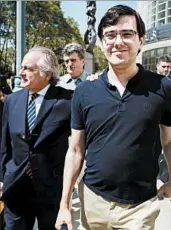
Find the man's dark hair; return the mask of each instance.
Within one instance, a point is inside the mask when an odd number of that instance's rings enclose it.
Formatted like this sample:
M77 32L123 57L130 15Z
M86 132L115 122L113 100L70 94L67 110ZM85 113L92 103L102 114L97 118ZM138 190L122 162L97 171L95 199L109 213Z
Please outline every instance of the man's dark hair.
M157 64L159 64L161 62L167 62L171 63L171 58L167 55L162 55L164 56L160 56L157 60Z
M116 5L108 10L105 14L101 20L99 25L98 28L98 35L101 40L102 40L103 33L103 29L110 26L117 24L118 20L119 20L120 16L130 15L131 16L135 16L136 20L137 27L137 31L139 35L139 37L143 37L145 34L145 25L143 21L138 12L135 11L135 10L128 6L122 5Z
M77 53L80 58L80 59L84 59L85 57L85 50L83 46L81 44L77 43L70 43L66 45L63 49L62 54L65 55L70 55L75 52L76 53Z

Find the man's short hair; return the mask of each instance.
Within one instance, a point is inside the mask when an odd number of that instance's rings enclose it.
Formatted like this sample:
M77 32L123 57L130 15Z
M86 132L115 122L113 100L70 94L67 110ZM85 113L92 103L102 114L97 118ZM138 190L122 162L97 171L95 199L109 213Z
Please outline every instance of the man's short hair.
M29 53L34 52L38 52L42 53L42 56L39 62L39 66L41 74L45 75L50 72L52 75L52 76L49 82L51 84L56 85L56 84L58 80L58 69L59 71L58 64L58 60L55 54L51 49L44 47L38 46L36 46L32 48L27 52Z
M108 10L105 14L101 20L99 25L98 28L98 35L101 40L102 40L103 34L103 29L110 26L115 25L116 25L118 21L121 16L127 16L125 15L135 16L136 20L137 28L137 30L139 37L143 37L145 34L145 25L141 17L138 12L131 8L131 7L123 5L116 5Z
M161 62L166 62L171 63L171 58L167 55L162 55L164 56L160 56L157 60L157 64L159 64Z
M67 44L64 48L62 53L64 55L62 56L66 55L68 56L75 52L76 53L77 53L80 58L80 59L84 59L85 57L85 50L83 46L81 44L77 43L71 43Z

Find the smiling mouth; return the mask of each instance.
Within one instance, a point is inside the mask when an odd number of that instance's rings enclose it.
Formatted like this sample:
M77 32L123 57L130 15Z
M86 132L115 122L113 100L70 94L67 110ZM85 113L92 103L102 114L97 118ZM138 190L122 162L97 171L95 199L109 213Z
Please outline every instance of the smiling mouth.
M126 50L116 50L118 51L113 51L113 53L123 53L128 51Z

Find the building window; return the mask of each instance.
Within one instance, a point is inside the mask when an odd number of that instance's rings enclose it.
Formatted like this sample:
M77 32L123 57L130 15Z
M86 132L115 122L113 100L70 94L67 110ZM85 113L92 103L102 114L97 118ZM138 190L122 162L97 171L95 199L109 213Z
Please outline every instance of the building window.
M165 11L161 12L158 14L158 19L164 18L165 16Z
M168 17L168 23L170 23L171 21L171 17Z
M163 3L165 3L165 1L159 1L158 3L159 5Z
M171 1L169 1L168 4L168 8L171 8Z
M168 16L171 16L171 9L168 9Z
M160 20L158 21L158 25L162 25L165 24L165 19Z
M156 7L156 1L153 1L152 4L152 8L155 7Z
M156 16L154 14L151 19L152 23L153 22L156 20Z
M156 13L156 8L153 8L152 11L152 15Z
M166 49L166 53L169 54L171 54L171 47L167 47Z
M157 57L159 57L163 55L164 53L164 49L162 48L158 48L157 51Z
M159 5L158 10L159 12L165 10L166 8L166 4L165 3L161 5Z
M165 11L161 12L158 14L158 19L165 18Z

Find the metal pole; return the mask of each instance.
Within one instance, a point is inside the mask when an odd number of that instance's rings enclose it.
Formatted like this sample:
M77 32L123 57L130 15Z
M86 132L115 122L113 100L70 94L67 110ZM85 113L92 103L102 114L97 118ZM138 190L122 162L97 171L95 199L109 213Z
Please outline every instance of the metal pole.
M25 20L26 2L24 1L16 1L17 6L16 11L17 11L16 18L16 78L19 78L19 73L21 66L22 60L24 56L25 52ZM15 83L15 87L17 87L19 85ZM17 80L19 79L15 79Z

